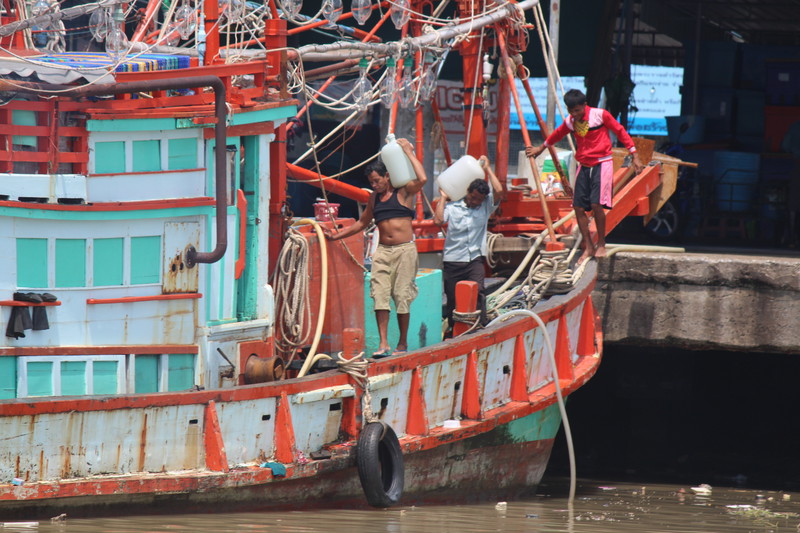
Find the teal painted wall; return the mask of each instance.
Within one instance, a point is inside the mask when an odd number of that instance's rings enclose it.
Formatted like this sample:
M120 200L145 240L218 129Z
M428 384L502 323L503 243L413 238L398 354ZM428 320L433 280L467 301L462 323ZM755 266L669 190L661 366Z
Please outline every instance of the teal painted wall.
M194 372L195 354L170 354L168 357L168 391L178 391L190 389L194 386Z
M259 153L259 136L246 136L241 138L243 151L245 155L244 167L241 186L247 201L247 216L245 249L246 257L245 269L236 283L236 316L239 321L251 320L257 317L257 284L258 280L257 264L259 251L256 224L258 213L259 183L258 171L260 158L269 156ZM238 254L243 253L239 249Z
M92 374L93 384L93 394L116 394L118 390L117 377L117 361L94 361Z
M23 239L16 240L17 270L17 287L40 288L44 288L48 287L48 244L47 239Z
M12 122L14 125L29 126L36 126L37 124L36 112L31 110L12 110ZM14 135L11 142L16 145L22 145L34 148L37 148L37 136L19 135Z
M55 260L56 272L55 287L82 287L86 286L86 241L83 239L56 239L56 256Z
M123 284L123 258L124 240L120 238L93 239L93 286L117 286Z
M132 164L132 172L152 172L161 170L161 161L160 140L138 140L132 142L132 153L133 157Z
M126 171L125 145L124 141L109 141L105 142L96 142L94 148L95 173L101 174L110 173L121 173Z
M16 398L17 394L16 390L17 372L17 357L0 357L0 399L9 399Z
M157 283L160 281L161 260L161 236L149 236L147 237L131 237L131 285Z
M53 362L28 362L26 370L28 391L28 396L53 396Z
M192 169L197 167L197 150L198 144L196 138L182 138L180 139L170 139L168 142L168 170Z
M149 354L145 355L135 355L135 393L149 393L158 392L159 372L159 365L160 355L154 355Z
M442 297L443 293L442 274L440 270L430 269L419 269L416 281L419 290L419 294L411 306L408 342L410 350L432 345L442 340ZM365 315L365 332L366 354L370 355L377 350L379 343L379 338L372 299L369 295L370 272L365 277L364 301ZM397 326L395 305L392 301L388 333L389 342L392 349L396 346L399 335L399 331Z
M83 395L87 394L86 377L86 361L62 361L60 369L61 375L61 395Z

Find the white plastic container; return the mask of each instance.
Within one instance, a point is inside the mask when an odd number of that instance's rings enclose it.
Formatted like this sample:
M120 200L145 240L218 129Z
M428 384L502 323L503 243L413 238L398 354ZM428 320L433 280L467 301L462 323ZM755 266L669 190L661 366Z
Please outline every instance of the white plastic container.
M457 201L466 196L468 187L475 179L485 179L484 171L478 160L469 155L465 155L458 160L440 174L436 179L436 184L441 190L445 192L451 201Z
M415 179L416 175L412 165L402 148L397 142L393 134L389 134L386 139L387 143L381 148L381 158L388 171L392 186L396 189L404 186L411 181Z

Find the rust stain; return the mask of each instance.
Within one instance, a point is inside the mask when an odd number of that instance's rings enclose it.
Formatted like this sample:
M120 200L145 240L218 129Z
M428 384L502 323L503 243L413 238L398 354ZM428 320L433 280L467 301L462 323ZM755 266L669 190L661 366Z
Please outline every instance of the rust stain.
M65 446L61 446L61 451L63 460L62 469L62 477L70 477L72 468L71 465L71 453L69 447Z
M146 455L147 431L147 422L148 416L146 412L144 414L141 433L139 447L139 458L138 471L144 471Z
M44 453L44 449L40 450L39 467L39 480L44 479L44 468L45 464Z

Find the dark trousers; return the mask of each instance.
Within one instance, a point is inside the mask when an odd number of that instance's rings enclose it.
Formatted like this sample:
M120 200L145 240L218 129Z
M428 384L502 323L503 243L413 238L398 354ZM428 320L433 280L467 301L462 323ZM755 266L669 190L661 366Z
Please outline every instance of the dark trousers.
M484 262L484 257L482 256L468 262L443 262L443 280L446 299L446 305L444 317L448 319L449 328L453 328L453 320L452 315L455 308L455 292L456 284L460 281L474 281L479 285L478 308L481 312L481 324L486 324L485 292L484 281L485 277Z

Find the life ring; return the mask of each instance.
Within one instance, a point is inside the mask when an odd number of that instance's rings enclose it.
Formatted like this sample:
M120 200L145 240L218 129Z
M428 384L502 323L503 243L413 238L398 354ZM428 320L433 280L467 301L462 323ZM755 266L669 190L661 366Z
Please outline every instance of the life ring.
M404 463L402 453L397 436L391 427L381 422L373 422L366 425L361 432L358 439L357 456L357 464L360 481L368 503L373 506L382 508L397 504L401 497L404 486Z

